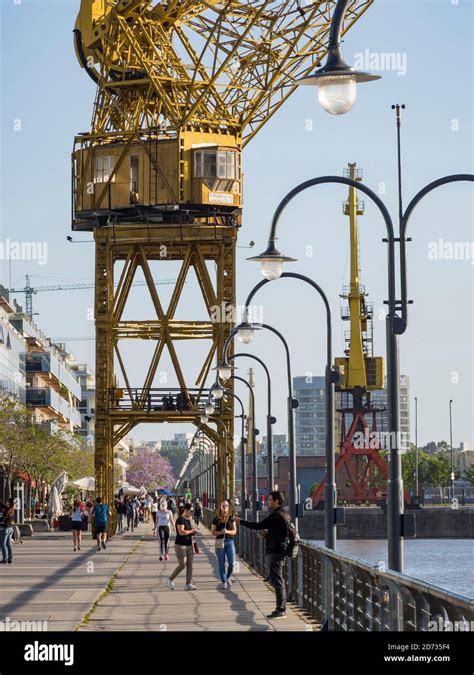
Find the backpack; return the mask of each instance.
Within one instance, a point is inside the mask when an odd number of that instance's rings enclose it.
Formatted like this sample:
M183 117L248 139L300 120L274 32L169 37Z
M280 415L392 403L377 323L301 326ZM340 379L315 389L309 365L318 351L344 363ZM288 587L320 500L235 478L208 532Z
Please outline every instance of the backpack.
M290 558L296 558L300 541L300 536L296 529L296 528L289 515L288 514L284 515L282 514L287 526L287 535L281 543L284 555Z

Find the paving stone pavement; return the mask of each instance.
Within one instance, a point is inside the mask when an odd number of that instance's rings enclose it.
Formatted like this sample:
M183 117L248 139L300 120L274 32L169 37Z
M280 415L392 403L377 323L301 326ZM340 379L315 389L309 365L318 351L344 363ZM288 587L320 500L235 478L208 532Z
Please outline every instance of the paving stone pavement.
M185 592L185 572L176 578L174 592L167 589L166 580L177 564L172 545L169 561L159 561L159 545L148 524L141 524L134 532L116 536L108 543L106 551L98 552L89 532L84 536L81 551L73 552L72 535L67 533L41 533L14 546L14 564L0 566L0 621L47 621L47 631L71 631L75 629L90 631L126 631L135 630L158 631L308 631L316 628L289 605L287 619L269 620L265 616L275 608L275 597L271 588L242 561L237 561L234 585L224 590L219 588L218 568L213 539L203 527L199 540L202 553L194 558L194 583L199 590ZM97 603L87 623L81 623L119 568L112 590Z
M0 565L0 621L28 621L47 622L47 631L72 631L77 626L107 585L110 578L141 538L140 534L114 537L105 550L99 551L89 532L82 539L81 551L73 552L72 533L51 532L38 534L15 544L13 549L14 559L12 565Z

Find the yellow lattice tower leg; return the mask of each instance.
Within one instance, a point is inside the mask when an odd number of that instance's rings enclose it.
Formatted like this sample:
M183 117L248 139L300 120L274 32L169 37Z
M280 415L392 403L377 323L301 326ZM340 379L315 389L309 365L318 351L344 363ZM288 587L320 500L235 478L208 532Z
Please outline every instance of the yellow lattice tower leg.
M95 230L96 248L95 301L96 339L96 419L95 452L96 496L100 496L112 512L112 516L109 520L109 534L115 534L117 518L114 506L114 479L113 428L109 415L110 402L109 395L113 381L113 340L111 319L113 311L114 288L113 281L113 259L108 240L103 231Z

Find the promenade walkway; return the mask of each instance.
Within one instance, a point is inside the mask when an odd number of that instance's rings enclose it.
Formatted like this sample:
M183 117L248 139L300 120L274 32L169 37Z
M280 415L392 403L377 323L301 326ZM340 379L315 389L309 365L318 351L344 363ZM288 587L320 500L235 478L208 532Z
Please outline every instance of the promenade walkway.
M37 534L14 548L14 565L0 567L0 608L2 616L12 621L47 621L47 630L116 631L144 630L151 631L301 631L314 630L315 626L289 606L287 619L270 620L265 617L275 608L275 597L271 588L244 563L238 559L234 583L230 589L220 590L213 539L205 528L199 540L202 553L195 557L193 582L199 590L185 592L185 572L176 579L174 592L167 589L166 580L177 563L171 546L171 560L159 562L159 547L149 525L140 525L134 532L115 537L109 543L106 551L97 552L89 533L84 539L81 552L72 552L72 535L59 533Z

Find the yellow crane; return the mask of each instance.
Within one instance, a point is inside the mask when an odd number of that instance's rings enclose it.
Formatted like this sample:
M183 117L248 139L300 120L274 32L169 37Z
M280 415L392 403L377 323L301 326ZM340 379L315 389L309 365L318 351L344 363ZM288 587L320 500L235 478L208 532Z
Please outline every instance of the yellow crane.
M241 215L243 187L242 150L296 90L295 80L308 74L324 58L334 1L264 0L224 0L151 2L147 0L82 0L74 32L75 48L80 64L97 85L91 131L76 136L72 158L73 184L73 229L93 231L95 239L96 277L95 297L97 402L96 409L96 488L110 504L113 493L113 446L140 422L199 422L199 404L214 357L220 358L224 342L232 327L224 310L217 322L214 309L236 306L235 250ZM224 454L224 432L206 427L206 432L218 445L218 499L223 498L224 471L228 474L229 496L233 497L233 404L226 401L218 414L227 427L228 447ZM142 388L137 389L121 355L120 341L124 339L154 340L154 354ZM136 270L143 271L156 315L145 321L129 321L122 318ZM186 277L193 268L209 315L203 320L184 320L175 317ZM181 340L208 340L210 348L194 379L195 389L191 389L174 345ZM161 265L169 261L179 261L182 267L167 311L152 281L151 264ZM169 351L180 396L160 403L154 381L165 348ZM344 28L345 33L371 5L373 0L352 0L347 11ZM114 268L120 269L118 284L114 284Z
M335 467L339 498L359 503L368 500L384 501L384 493L379 489L380 479L388 478L388 465L379 453L378 416L384 409L373 405L370 392L384 389L384 357L373 356L373 306L367 302L367 294L360 277L360 243L358 219L364 212L364 202L358 201L357 190L351 186L348 197L343 207L344 214L349 217L350 260L350 284L344 288L341 297L348 303L341 309L342 320L349 322L350 328L345 337L346 347L344 356L334 360L340 376L336 389L338 393L337 417L340 438L339 453ZM354 163L350 163L344 175L355 181L362 181L362 172ZM314 502L317 506L324 498L325 480L317 486L312 496Z

